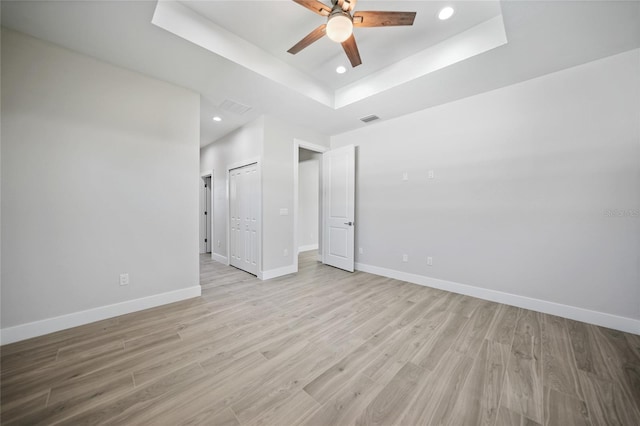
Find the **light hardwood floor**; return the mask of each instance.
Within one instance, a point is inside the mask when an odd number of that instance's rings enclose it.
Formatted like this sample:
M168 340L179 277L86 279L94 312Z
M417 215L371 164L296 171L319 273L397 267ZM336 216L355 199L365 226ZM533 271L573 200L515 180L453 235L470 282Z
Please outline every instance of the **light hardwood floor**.
M302 255L299 274L263 282L243 272L201 256L202 297L120 317L1 347L1 424L34 424L271 425L475 425L575 425L640 425L640 337L569 320L358 272L352 274L318 264L311 254Z

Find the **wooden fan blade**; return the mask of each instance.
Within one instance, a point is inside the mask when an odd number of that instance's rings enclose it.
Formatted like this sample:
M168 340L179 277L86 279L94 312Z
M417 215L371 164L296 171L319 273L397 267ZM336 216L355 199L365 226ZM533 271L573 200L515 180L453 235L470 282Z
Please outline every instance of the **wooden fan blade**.
M324 16L328 16L331 12L331 7L327 6L319 1L317 0L292 0L295 2L310 10L319 15Z
M353 21L354 27L372 27L395 26L408 26L413 25L416 14L416 12L399 12L377 11L359 11L353 17Z
M351 63L352 67L356 67L362 63L354 35L352 34L345 42L341 43L344 50Z
M299 52L324 36L326 32L326 24L322 24L306 36L295 45L287 51L287 52L295 55Z

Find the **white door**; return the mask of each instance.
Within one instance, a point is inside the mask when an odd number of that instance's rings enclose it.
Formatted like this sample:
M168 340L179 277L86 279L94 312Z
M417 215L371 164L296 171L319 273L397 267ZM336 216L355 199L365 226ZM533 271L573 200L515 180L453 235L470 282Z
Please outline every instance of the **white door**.
M323 153L324 218L323 234L324 232L323 251L324 263L352 272L354 271L354 224L355 202L355 148L351 145Z
M239 168L230 170L229 177L229 198L230 230L229 243L230 265L234 266L257 276L258 264L258 209L259 201L257 163Z

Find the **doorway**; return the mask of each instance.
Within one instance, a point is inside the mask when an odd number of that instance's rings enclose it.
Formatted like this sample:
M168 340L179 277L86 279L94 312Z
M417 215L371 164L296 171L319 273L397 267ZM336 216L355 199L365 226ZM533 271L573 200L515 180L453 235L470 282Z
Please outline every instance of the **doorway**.
M299 147L298 182L298 253L312 251L318 252L320 236L320 194L321 162L322 154Z
M305 257L313 253L318 261L322 262L322 220L323 216L322 205L322 154L329 148L299 140L294 140L294 249L296 253L294 260L295 270L298 271L298 261L300 253L305 253Z
M213 223L213 203L212 180L212 174L202 175L200 193L200 254L212 253Z

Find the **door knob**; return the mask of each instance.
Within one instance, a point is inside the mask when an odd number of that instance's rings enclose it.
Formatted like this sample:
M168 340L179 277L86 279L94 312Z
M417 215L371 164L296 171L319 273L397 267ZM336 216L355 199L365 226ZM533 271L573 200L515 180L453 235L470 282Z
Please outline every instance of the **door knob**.
M353 224L353 222L349 221L350 222L346 222L343 224L350 226L354 225Z

